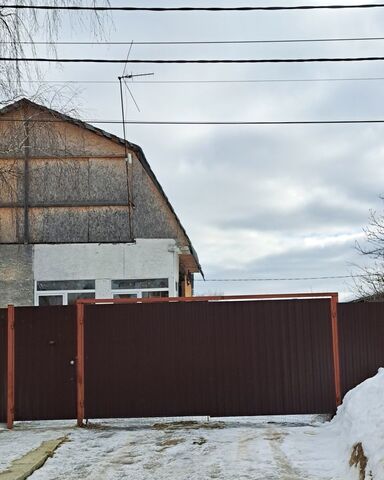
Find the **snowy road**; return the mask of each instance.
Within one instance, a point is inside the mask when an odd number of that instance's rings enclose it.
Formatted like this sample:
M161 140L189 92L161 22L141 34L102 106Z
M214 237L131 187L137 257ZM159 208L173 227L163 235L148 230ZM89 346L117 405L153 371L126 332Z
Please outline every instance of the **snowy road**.
M19 424L13 432L0 431L0 471L4 470L11 460L38 446L44 440L68 435L68 441L62 445L43 467L31 476L30 480L52 480L56 479L77 480L117 480L129 478L135 480L203 480L207 479L234 480L242 479L263 480L345 480L345 471L340 458L341 453L337 436L325 426L310 424L309 418L295 418L296 423L273 423L265 417L261 419L250 418L202 421L173 422L141 420L105 421L98 423L87 429L77 429L64 423Z

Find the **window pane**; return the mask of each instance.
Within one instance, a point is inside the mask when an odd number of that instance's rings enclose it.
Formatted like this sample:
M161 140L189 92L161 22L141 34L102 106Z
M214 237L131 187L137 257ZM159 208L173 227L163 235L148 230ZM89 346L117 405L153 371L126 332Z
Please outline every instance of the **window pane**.
M168 297L169 295L168 291L153 291L151 292L142 292L142 298L160 297Z
M63 296L61 295L53 295L51 296L39 296L38 298L39 302L39 306L59 305L63 305Z
M113 298L121 299L128 298L137 298L137 294L123 293L119 294L115 294L114 293Z
M40 291L75 290L95 290L95 280L66 280L64 281L37 281L37 290Z
M73 304L79 299L94 299L95 297L95 293L68 293L68 305L72 305Z
M116 280L112 280L112 290L119 289L134 289L157 288L168 288L168 278L161 278L159 279L130 279Z

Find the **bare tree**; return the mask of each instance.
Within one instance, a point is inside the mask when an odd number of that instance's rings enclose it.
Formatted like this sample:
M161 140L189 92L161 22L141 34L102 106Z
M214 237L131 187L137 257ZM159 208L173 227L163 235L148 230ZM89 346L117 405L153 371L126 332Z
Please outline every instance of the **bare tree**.
M384 293L384 213L379 213L371 210L369 218L368 226L363 229L365 236L365 243L357 242L356 247L359 253L368 257L371 261L370 265L362 266L359 267L360 273L354 279L356 290L360 297L370 297L373 301L377 297L381 297ZM384 197L380 197L383 201Z
M23 164L27 147L31 156L44 158L57 157L56 167L50 169L50 174L59 176L63 175L63 162L67 163L64 171L67 176L71 173L67 159L74 155L81 155L87 153L81 144L74 146L68 144L68 140L60 128L57 128L57 124L42 121L39 112L30 111L25 117L23 121L15 121L3 122L0 126L0 201L16 201L20 195L20 183L23 179L25 165ZM60 111L65 114L73 114L73 109L70 104L66 110L64 104ZM76 162L72 165L73 175L77 175ZM49 107L53 108L53 104L47 101ZM64 99L60 94L60 100Z
M51 55L56 55L55 41L62 30L63 22L63 15L60 10L37 11L33 9L20 9L0 7L0 56L18 58L36 56L37 52L35 37L38 33L40 40L48 43L47 48ZM39 83L41 77L38 65L31 67L25 62L8 62L2 61L0 65L0 105L6 105L24 96L67 114L78 115L77 93L73 88ZM25 124L9 124L1 129L0 146L0 157L5 160L0 161L0 188L10 196L15 197L15 186L22 173L20 163L17 159L23 156L25 141ZM74 32L78 27L83 31L89 31L93 37L103 37L107 26L112 24L110 17L104 13L100 14L96 12L86 13L73 13L65 12L64 15L71 15L71 27ZM44 143L45 147L52 149L53 138L56 151L60 143L56 132L47 125L34 125L31 118L25 119L34 130L39 130L39 137L49 140ZM51 0L50 6L90 4L82 0ZM23 81L31 79L32 75L37 82L32 90L23 88ZM12 4L33 6L33 0L14 0ZM108 5L110 0L104 0L104 4ZM63 140L61 149L65 149L65 144ZM96 5L96 0L92 3Z
M56 54L54 43L62 29L63 16L60 10L37 11L33 9L16 9L0 7L0 56L5 57L22 58L27 52L29 56L36 56L37 48L34 37L37 33L41 39L41 33L45 35L44 41L49 42L48 49L51 54ZM38 79L39 75L38 66L30 67L24 62L0 62L0 104L5 104L11 102L24 95L22 80L29 78L32 71ZM76 12L72 14L67 11L64 15L72 15L71 24L72 29L80 28L88 31L95 37L103 36L105 29L110 22L110 18L105 13L91 12L86 13ZM51 0L50 6L90 4L82 0ZM33 6L33 0L15 0L12 4ZM109 4L109 0L104 0L104 4ZM37 97L37 91L33 96ZM95 6L97 1L93 0Z

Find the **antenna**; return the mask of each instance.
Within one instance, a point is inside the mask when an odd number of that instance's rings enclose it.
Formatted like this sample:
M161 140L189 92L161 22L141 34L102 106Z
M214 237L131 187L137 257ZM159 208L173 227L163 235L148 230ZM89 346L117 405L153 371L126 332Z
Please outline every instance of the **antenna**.
M126 132L125 124L124 101L123 95L122 80L124 80L124 82L139 112L140 110L134 97L126 82L125 83L125 79L132 79L136 77L138 77L154 75L153 71L152 73L148 73L134 74L123 75L118 77L120 89L120 94L121 108L122 116L123 136L125 148L125 157L127 158Z
M134 97L125 80L126 79L132 79L135 77L154 75L154 73L132 74L124 75L118 77L120 90L120 96L122 117L123 137L124 141L125 163L126 163L127 179L128 208L129 226L129 231L130 241L134 241L133 233L132 228L132 217L131 210L132 206L131 193L131 189L129 183L129 166L132 162L132 155L128 153L126 134L125 120L124 105L124 100L122 83L123 79L131 97L135 104L139 112L140 110Z

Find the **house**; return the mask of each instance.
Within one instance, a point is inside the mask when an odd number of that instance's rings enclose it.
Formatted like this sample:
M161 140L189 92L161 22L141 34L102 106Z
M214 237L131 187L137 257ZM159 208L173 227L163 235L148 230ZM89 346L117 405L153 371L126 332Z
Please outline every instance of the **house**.
M25 99L22 99L0 110L0 308L8 304L23 305L53 305L74 303L77 298L111 298L192 295L194 273L201 272L198 257L187 234L154 174L141 148L101 129Z

